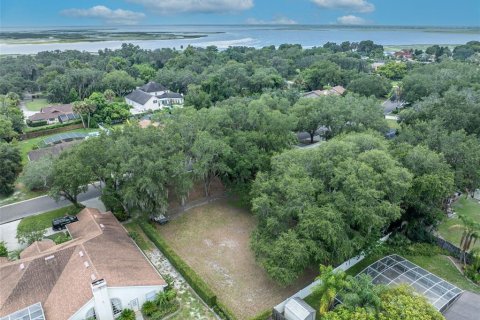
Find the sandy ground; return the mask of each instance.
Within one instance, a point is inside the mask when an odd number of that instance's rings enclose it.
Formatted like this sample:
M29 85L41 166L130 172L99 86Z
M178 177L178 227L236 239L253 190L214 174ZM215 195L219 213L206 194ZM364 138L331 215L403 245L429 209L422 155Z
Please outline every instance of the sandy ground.
M239 319L247 319L254 316L267 309L271 308L311 282L314 276L306 275L292 286L282 288L269 278L265 271L256 263L253 253L249 248L250 235L256 224L254 217L248 211L236 207L227 200L220 200L210 204L192 209L184 213L177 219L164 226L159 226L159 230L175 250L213 289L222 303L226 304Z

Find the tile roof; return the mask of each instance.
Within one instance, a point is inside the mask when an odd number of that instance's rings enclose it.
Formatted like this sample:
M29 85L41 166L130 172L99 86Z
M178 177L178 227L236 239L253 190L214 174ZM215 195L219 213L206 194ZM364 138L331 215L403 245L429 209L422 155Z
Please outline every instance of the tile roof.
M28 116L28 120L32 121L47 120L52 118L56 118L61 115L72 114L74 114L72 105L70 104L64 104L62 105L54 105L42 108L40 112L36 113L29 117Z
M68 225L67 228L74 239L65 243L53 246L49 243L42 241L33 244L22 253L22 259L0 264L0 282L2 287L0 291L0 316L4 316L35 303L42 302L46 319L67 319L92 298L91 284L93 280L103 278L111 287L165 285L165 282L154 268L135 245L123 227L110 212L101 213L98 209L85 208L77 216L79 221Z
M137 90L139 89L135 90L126 96L125 98L140 104L143 105L150 100L153 96L141 90Z
M152 81L144 85L139 88L141 90L148 93L154 92L163 91L167 90L167 88L160 84Z

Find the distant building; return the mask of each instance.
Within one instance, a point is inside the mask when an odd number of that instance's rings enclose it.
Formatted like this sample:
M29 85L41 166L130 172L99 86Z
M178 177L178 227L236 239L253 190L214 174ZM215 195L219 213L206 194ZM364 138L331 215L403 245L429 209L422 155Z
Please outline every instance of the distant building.
M54 105L42 108L39 112L34 114L27 119L29 122L34 123L46 120L47 124L51 124L60 122L62 123L81 118L73 112L73 108L71 104L64 104L62 105Z
M162 85L155 82L150 82L138 88L124 98L128 105L132 106L131 113L134 114L139 114L162 109L163 108L174 105L181 105L184 103L184 99L183 95L179 93L171 92Z
M398 59L407 60L411 60L413 57L413 52L410 50L403 49L405 50L398 51L394 53L394 57Z
M303 93L302 96L304 98L317 98L322 96L335 95L339 95L339 96L344 94L346 90L343 86L336 86L330 89L320 90L316 90L308 92Z
M374 62L376 63L372 63L371 66L374 71L377 71L378 68L384 66L385 64L385 62Z
M79 220L66 226L73 239L57 246L52 240L45 240L33 243L20 254L20 259L15 261L0 261L1 288L0 293L0 319L53 320L80 320L87 319L112 320L125 308L139 310L144 302L154 299L155 295L164 289L166 282L136 246L123 227L110 212L101 212L97 209L85 208L77 216Z

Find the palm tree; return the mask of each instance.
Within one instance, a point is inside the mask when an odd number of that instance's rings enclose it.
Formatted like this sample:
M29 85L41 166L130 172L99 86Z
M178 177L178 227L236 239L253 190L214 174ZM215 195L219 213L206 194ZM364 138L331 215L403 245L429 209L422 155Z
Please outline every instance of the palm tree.
M466 259L467 253L475 244L477 240L480 236L480 224L469 217L464 215L459 215L460 220L462 221L463 225L459 226L463 228L463 233L460 242L461 255L461 259L466 266Z
M386 286L380 285L376 285L372 282L372 278L370 276L363 274L356 277L351 277L348 282L348 284L344 291L340 294L343 305L345 307L352 310L359 307L364 308L369 310L378 311L381 305L381 300L380 296L386 290Z
M335 272L331 266L326 266L320 265L320 274L316 280L320 280L320 283L313 289L313 293L320 296L319 315L322 316L326 314L330 310L334 303L336 295L344 288L347 284L346 274L342 271Z

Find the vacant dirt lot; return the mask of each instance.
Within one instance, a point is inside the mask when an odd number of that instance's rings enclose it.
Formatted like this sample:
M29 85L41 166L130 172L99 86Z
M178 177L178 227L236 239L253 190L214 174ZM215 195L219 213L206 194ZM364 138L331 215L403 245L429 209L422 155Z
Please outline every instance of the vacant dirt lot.
M247 319L254 316L263 311L272 307L312 281L313 275L306 276L294 285L286 288L282 288L269 279L265 271L256 263L252 252L249 246L249 236L255 226L255 219L250 213L243 209L237 208L228 200L220 200L213 203L187 211L167 225L159 226L160 233L165 237L176 251L212 288L217 294L220 301L227 305L240 319Z

